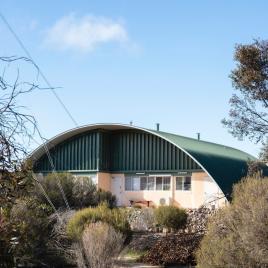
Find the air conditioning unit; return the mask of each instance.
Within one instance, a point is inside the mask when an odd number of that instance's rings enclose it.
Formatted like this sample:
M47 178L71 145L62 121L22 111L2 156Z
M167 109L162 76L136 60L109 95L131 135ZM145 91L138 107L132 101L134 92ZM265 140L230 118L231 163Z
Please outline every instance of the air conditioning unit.
M167 197L167 198L162 197L164 198L160 198L159 201L159 205L170 205L171 203L171 198Z

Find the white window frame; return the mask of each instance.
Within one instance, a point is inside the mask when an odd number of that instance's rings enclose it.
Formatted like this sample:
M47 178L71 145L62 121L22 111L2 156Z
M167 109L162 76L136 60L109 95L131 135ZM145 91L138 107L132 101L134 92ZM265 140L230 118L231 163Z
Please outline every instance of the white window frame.
M171 190L172 176L168 175L146 175L138 175L140 176L134 175L130 175L132 176L125 176L125 191L169 191ZM161 177L162 178L162 182L161 189L156 189L156 179L157 177ZM164 187L164 178L167 177L169 178L169 189L165 190ZM141 189L141 177L146 178L146 189ZM135 178L139 178L139 190L135 189L134 188L134 184L133 182ZM153 177L153 188L151 189L149 189L149 179L152 179ZM126 180L129 179L130 179L130 189L126 189Z
M192 191L192 177L190 176L185 175L187 176L176 176L175 179L175 190L177 191L181 191L188 192ZM190 178L190 183L191 181L190 186L191 186L190 189L186 190L185 187L185 183L186 177ZM177 178L182 178L182 189L177 189Z

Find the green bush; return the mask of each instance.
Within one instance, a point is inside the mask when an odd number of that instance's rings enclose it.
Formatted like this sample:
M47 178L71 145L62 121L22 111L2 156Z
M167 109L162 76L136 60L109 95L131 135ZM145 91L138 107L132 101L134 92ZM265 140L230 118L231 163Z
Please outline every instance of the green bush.
M59 181L64 192L70 206L74 205L73 204L73 188L75 184L74 182L74 178L71 174L67 173L51 173L39 180L46 191L49 197L56 208L66 207L65 203L58 185ZM42 203L47 203L47 201L44 196L42 191L37 184L36 187L35 194L38 200Z
M75 179L74 180L74 184L72 192L72 196L71 200L72 204L71 205L72 207L81 209L82 208L91 206L95 206L99 203L97 200L97 195L96 197L97 189L96 185L90 178L86 177L80 177Z
M107 202L110 208L116 207L116 197L110 192L105 191L97 188L90 178L84 177L75 178L72 174L68 173L51 173L39 180L46 191L53 204L55 205L56 209L62 208L66 208L66 205L59 187L59 182L66 196L68 203L71 208L80 209L86 207L92 206L96 206L103 202ZM46 203L47 201L44 196L42 191L37 184L34 193L35 197L39 200L40 203Z
M174 206L161 206L155 209L155 214L156 224L160 226L165 228L177 230L182 228L185 226L187 219L187 214L185 210Z
M95 196L96 204L100 204L104 202L106 202L108 204L109 208L112 208L116 207L117 199L116 201L116 196L111 193L112 192L101 190L103 189L98 189L95 194Z
M46 245L49 239L49 233L50 229L49 222L47 215L51 213L51 208L48 206L43 204L39 204L35 199L28 197L16 200L16 202L13 206L10 213L10 222L13 227L13 235L12 240L13 244L12 251L14 257L17 261L17 264L25 264L29 265L33 264L38 266L44 261L44 257L46 254Z
M233 193L233 199L230 205L218 211L209 221L207 233L201 243L200 248L197 253L197 261L198 267L268 267L268 248L267 244L268 238L268 179L247 178L234 186Z
M119 231L126 235L130 235L130 228L129 224L127 220L127 212L123 209L113 208L115 209L110 209L107 204L102 204L97 207L93 208L93 207L83 209L77 212L70 220L67 225L67 233L70 238L74 240L79 240L85 227L91 223L104 222L109 224Z

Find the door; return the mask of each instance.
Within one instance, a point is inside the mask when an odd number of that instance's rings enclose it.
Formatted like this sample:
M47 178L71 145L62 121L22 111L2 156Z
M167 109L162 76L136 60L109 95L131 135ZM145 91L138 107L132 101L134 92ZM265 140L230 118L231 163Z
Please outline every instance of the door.
M120 206L122 205L122 178L120 177L112 177L111 186L111 192L116 196L117 200L117 205Z

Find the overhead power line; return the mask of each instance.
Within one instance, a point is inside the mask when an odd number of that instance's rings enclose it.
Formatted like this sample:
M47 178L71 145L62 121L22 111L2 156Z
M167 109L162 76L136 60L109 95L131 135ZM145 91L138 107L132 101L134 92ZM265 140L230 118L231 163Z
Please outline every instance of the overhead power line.
M67 114L76 127L78 124L68 109L59 96L51 85L50 83L40 68L38 67L39 72L41 76L51 91ZM29 59L37 66L38 66L29 52L19 37L13 29L2 13L0 11L0 16L2 20L7 27L18 43Z
M46 155L47 155L50 165L52 169L52 173L55 174L57 180L57 184L59 188L61 193L66 206L69 211L70 209L70 207L67 198L63 189L59 178L55 169L55 166L52 158L48 147L46 143L46 141L44 141L42 136L38 127L36 126L37 131L39 135L43 142L42 146L44 147Z

